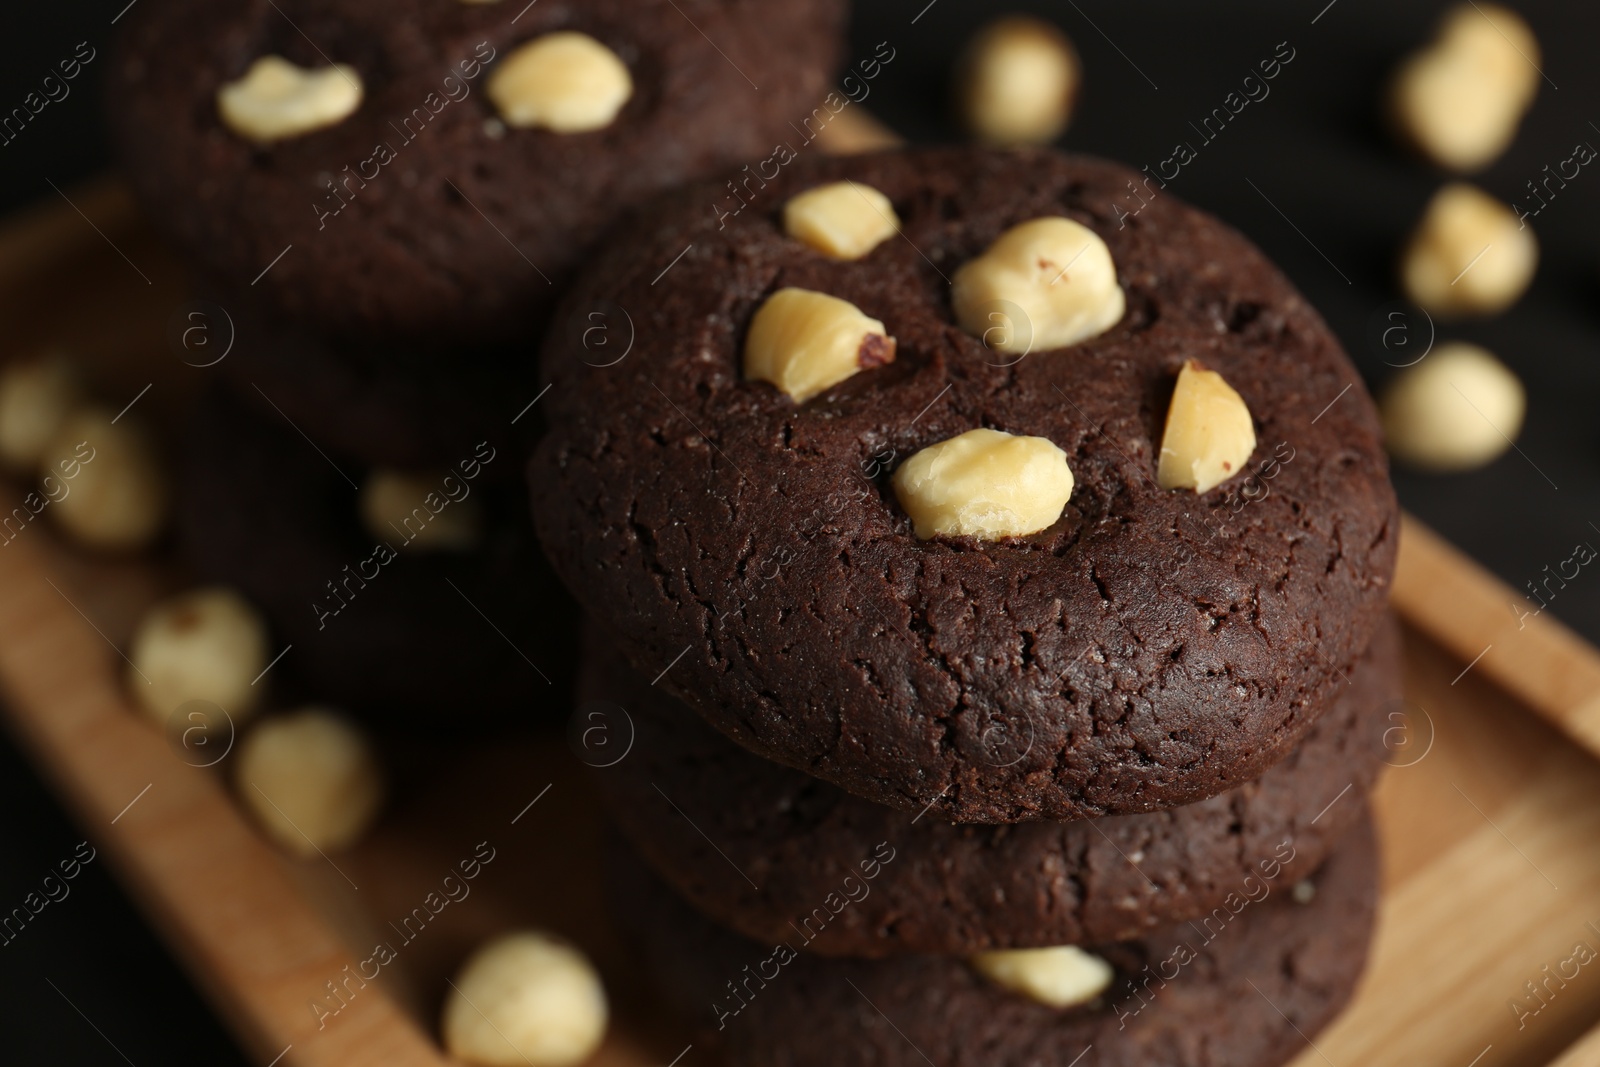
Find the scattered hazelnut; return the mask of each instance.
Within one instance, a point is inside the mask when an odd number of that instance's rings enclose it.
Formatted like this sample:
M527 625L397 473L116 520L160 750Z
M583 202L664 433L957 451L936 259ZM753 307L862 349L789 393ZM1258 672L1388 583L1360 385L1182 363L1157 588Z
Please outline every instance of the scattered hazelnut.
M982 255L965 263L957 272L952 283L952 302L959 325L997 351L1018 354L1062 348L1102 334L1123 318L1125 300L1108 247L1094 231L1071 219L1048 216L1007 229Z
M1065 453L1047 438L1020 436L990 429L974 429L916 452L895 473L892 480L898 501L913 521L916 537L925 540L939 535L969 536L984 540L1024 536L1047 528L1057 521L1070 497L1075 482Z
M360 75L349 65L337 64L316 70L301 68L277 55L258 58L241 79L223 85L217 92L217 107L224 124L239 136L260 143L288 139L338 124L356 111L364 97Z
M195 699L220 705L237 723L255 709L261 690L252 684L267 666L269 650L266 625L258 612L236 592L219 586L188 591L156 605L142 619L134 635L129 654L128 685L136 700L158 723L164 724L178 706Z
M1445 317L1472 314L1493 314L1504 310L1520 298L1532 280L1538 261L1538 243L1531 229L1522 224L1512 209L1472 185L1453 183L1442 188L1429 203L1404 252L1401 267L1402 281L1410 300L1431 313Z
M448 490L451 483L465 488L465 483L449 474L411 473L379 468L369 474L359 493L358 510L368 533L397 547L410 546L426 550L456 551L469 550L480 544L485 518L478 500L469 496L454 497Z
M1180 370L1169 407L1159 456L1157 482L1164 489L1188 488L1203 494L1243 469L1257 445L1251 414L1241 396L1217 372L1204 369L1198 362L1189 359Z
M82 389L76 372L61 358L47 358L36 361L12 364L0 371L0 461L19 471L36 471L41 461L47 444L69 412L82 403Z
M133 551L148 545L159 533L166 517L169 496L166 477L157 459L154 446L135 422L125 417L116 422L108 411L95 407L77 409L62 420L44 453L41 489L52 501L48 509L62 531L84 547L109 551Z
M1053 141L1066 129L1081 80L1081 64L1069 39L1052 24L1029 16L1008 16L991 23L971 41L957 67L958 104L966 127L982 141L999 144L1041 144Z
M487 83L486 91L507 125L521 128L542 127L561 134L598 130L610 125L633 94L633 83L628 68L617 54L592 37L572 30L543 35L516 48L496 66Z
M857 260L868 254L881 243L899 232L900 222L887 196L870 186L850 181L843 181L815 187L790 199L784 209L785 233L824 255L837 260Z
M1113 968L1106 961L1075 946L1056 946L1034 949L990 951L970 957L969 963L984 977L1010 991L1021 994L1049 1007L1063 1009L1089 1003L1110 987L1114 974Z
M1403 135L1436 164L1460 171L1479 170L1504 153L1538 90L1540 48L1530 28L1516 13L1493 4L1462 4L1446 15L1435 41L1401 65L1390 93L1390 109Z
M767 299L753 317L745 341L744 368L745 378L769 381L797 402L803 402L863 370L887 364L895 359L896 345L881 321L871 318L850 302L824 293L791 287L780 290Z
M264 720L246 735L240 748L235 773L237 790L268 836L282 848L303 857L347 847L361 837L380 809L385 789L381 770L364 734L343 718L325 709L309 708Z
M606 1031L608 1010L604 989L594 967L579 950L542 932L526 931L501 936L480 947L467 961L456 978L443 1010L442 1029L446 1048L453 1057L489 1067L568 1067L586 1060L599 1045Z
M1439 345L1420 362L1400 372L1383 393L1379 405L1388 448L1395 457L1419 468L1438 471L1470 470L1488 463L1510 448L1522 425L1526 404L1524 388L1514 373L1487 351L1475 345L1453 342Z

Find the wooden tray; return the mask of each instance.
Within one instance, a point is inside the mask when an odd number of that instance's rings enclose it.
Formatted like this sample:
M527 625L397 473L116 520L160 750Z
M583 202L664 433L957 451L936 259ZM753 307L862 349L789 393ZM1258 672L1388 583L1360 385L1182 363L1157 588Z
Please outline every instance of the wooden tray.
M279 855L251 829L218 771L192 767L122 697L123 647L142 609L179 579L158 561L103 562L67 551L40 521L0 550L0 686L11 726L149 916L259 1063L304 1067L419 1067L447 1062L434 1037L447 977L482 937L529 923L562 931L583 945L601 965L617 1016L596 1067L706 1062L677 1025L658 1016L606 921L596 884L602 825L577 763L560 740L467 745L410 773L378 831L354 852L302 864ZM1299 1058L1303 1067L1433 1063L1463 1067L1600 1061L1600 1033L1582 1038L1600 1008L1600 981L1584 969L1520 1027L1511 1002L1539 1007L1523 983L1540 982L1581 942L1600 949L1600 802L1600 654L1545 615L1518 626L1511 592L1416 522L1407 519L1394 601L1407 623L1407 711L1397 718L1393 764L1374 797L1383 839L1386 887L1372 963L1356 1003ZM179 268L146 230L120 187L102 182L0 228L0 319L10 323L13 354L59 345L91 363L109 397L124 396L151 420L181 411L207 372L185 366L166 342L169 324L186 299ZM311 1002L393 929L481 841L495 852L466 901L449 906L321 1028ZM882 133L847 119L837 125L835 150L882 142ZM0 484L18 502L22 486Z

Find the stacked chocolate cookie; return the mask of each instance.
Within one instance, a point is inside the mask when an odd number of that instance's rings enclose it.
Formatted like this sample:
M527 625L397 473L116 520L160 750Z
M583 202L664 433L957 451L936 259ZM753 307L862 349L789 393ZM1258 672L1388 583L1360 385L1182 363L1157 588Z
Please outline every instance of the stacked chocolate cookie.
M567 277L619 211L660 190L768 155L774 138L825 95L840 49L844 0L808 0L778 8L735 0L600 0L580 5L403 0L282 0L220 5L199 0L147 0L128 13L111 76L111 117L125 171L150 217L191 260L206 300L175 315L175 335L209 341L184 356L216 381L189 438L180 535L196 569L256 599L293 650L275 676L298 677L314 695L392 719L481 721L500 712L524 718L529 701L563 708L573 640L572 611L533 544L519 472L540 420L531 355Z
M1384 613L1399 521L1371 401L1327 326L1253 245L1153 185L1137 218L1116 209L1136 173L1107 163L1046 152L932 149L836 160L802 157L762 184L736 219L713 212L719 186L688 188L635 215L574 283L569 307L609 302L639 325L628 359L602 368L558 333L542 355L550 428L530 467L537 530L556 571L591 615L582 714L634 732L631 750L598 772L602 792L648 875L623 856L617 883L664 984L738 1063L1070 1063L1092 1045L1100 1062L1272 1064L1291 1056L1349 997L1363 962L1375 895L1374 847L1362 800L1382 763L1383 710L1397 695L1397 641Z

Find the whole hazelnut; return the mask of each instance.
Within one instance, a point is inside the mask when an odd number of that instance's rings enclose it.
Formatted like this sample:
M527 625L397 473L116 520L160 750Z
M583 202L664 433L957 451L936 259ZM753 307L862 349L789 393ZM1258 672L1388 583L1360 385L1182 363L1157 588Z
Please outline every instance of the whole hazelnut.
M1510 449L1523 424L1526 405L1525 390L1515 374L1487 350L1472 344L1453 342L1438 345L1422 361L1400 372L1381 394L1379 404L1388 450L1398 459L1417 468L1442 472L1468 470L1483 466Z
M238 724L256 708L262 691L254 683L267 665L269 650L266 624L257 610L235 591L220 587L207 587L182 593L158 604L144 616L134 634L129 651L128 687L138 703L159 723L164 724L178 707L192 700L203 700L218 705Z
M157 458L155 447L140 425L127 417L115 418L109 411L96 407L78 409L63 419L44 451L41 475L42 490L51 501L48 511L58 525L72 540L87 548L116 552L139 550L153 542L165 523L169 500L168 480Z
M1069 39L1052 24L1029 16L1008 16L990 23L970 42L957 65L958 102L965 125L978 139L995 144L1040 144L1052 142L1067 128L1081 79L1081 64Z
M382 770L363 732L340 715L321 708L308 708L292 713L270 716L251 729L241 744L235 769L235 784L240 796L269 838L288 851L306 857L350 847L365 833L381 807L385 790Z
M1445 186L1432 198L1403 252L1400 276L1410 300L1429 312L1442 317L1495 314L1511 306L1525 293L1536 271L1539 255L1537 238L1511 208L1472 185L1458 182Z
M540 931L524 931L500 936L479 948L466 962L455 979L443 1010L442 1031L449 1054L469 1063L497 1067L570 1067L589 1058L606 1034L608 1010L604 989L592 964L577 948Z
M83 404L83 392L77 372L63 359L56 357L8 365L0 373L0 462L18 471L34 472L42 461L46 447L69 412Z

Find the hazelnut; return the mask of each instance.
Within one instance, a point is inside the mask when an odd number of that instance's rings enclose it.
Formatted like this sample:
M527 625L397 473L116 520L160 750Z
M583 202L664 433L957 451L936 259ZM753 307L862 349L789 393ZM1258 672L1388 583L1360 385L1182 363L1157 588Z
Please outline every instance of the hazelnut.
M1051 441L1037 436L1019 436L990 429L974 429L916 452L895 473L892 480L898 501L913 521L916 537L925 540L939 535L969 536L984 540L1024 536L1047 528L1057 521L1070 497L1075 482L1065 453Z
M1049 22L1026 16L1007 16L990 24L971 41L957 67L958 102L964 123L982 141L998 144L1041 144L1053 141L1066 129L1081 80L1081 65L1069 38Z
M771 382L797 402L803 402L863 370L887 364L895 359L896 345L881 321L871 318L850 302L824 293L792 287L779 290L766 300L753 317L745 340L744 371L746 378Z
M217 704L237 722L254 710L261 692L253 683L267 666L269 650L266 625L258 612L234 590L218 587L196 589L168 599L152 608L140 622L130 645L128 683L136 700L158 723L165 724L176 708L194 699Z
M1538 261L1538 245L1531 229L1525 228L1511 208L1468 183L1453 183L1442 188L1429 203L1404 252L1401 265L1402 282L1410 299L1425 310L1443 317L1501 312L1520 298L1532 280Z
M236 134L253 142L264 143L296 137L341 123L359 108L364 94L359 74L351 67L341 63L315 70L298 67L280 56L258 57L241 79L223 85L217 92L217 107L223 123Z
M1045 217L1007 229L982 255L965 263L955 274L952 286L952 302L959 325L997 351L1018 354L1062 348L1102 334L1123 318L1125 299L1108 246L1092 229L1065 217Z
M588 1059L605 1035L608 1013L605 991L593 966L580 950L542 932L524 931L500 936L476 950L457 975L443 1010L442 1027L445 1046L454 1058L489 1067L568 1067Z
M370 473L361 488L358 499L358 511L369 535L399 547L410 546L425 550L457 551L470 550L479 544L482 536L484 517L479 501L465 495L458 496L448 488L453 484L465 489L466 484L451 474L410 473L381 468Z
M870 186L850 181L843 181L815 187L790 199L784 209L785 233L824 255L837 260L855 260L864 257L885 240L899 232L900 222L887 196Z
M166 517L169 496L166 476L158 462L153 444L136 423L125 417L116 422L107 410L92 407L77 409L62 421L44 452L42 491L52 502L48 508L61 530L82 546L105 551L131 551L145 547L159 534Z
M1462 172L1483 168L1504 152L1513 138L1538 89L1539 46L1527 24L1513 12L1495 5L1464 4L1448 13L1433 44L1409 58L1399 69L1390 94L1390 108L1402 133L1426 156L1440 165Z
M1203 494L1243 469L1257 445L1251 414L1241 396L1217 372L1204 369L1198 362L1189 359L1180 370L1169 407L1159 456L1157 482L1164 489L1188 488Z
M1475 345L1453 342L1439 345L1419 363L1400 372L1383 393L1379 405L1388 448L1395 457L1418 468L1439 471L1468 470L1488 463L1510 448L1522 425L1526 405L1524 388L1514 373L1489 352Z
M82 390L76 371L61 358L48 358L30 362L12 364L0 372L0 462L19 471L35 471L40 464L47 444L69 412L82 403Z
M1088 1003L1103 993L1110 985L1114 975L1113 968L1103 959L1074 946L1055 946L1035 949L1005 950L980 953L970 958L969 964L987 979L1004 988L1028 997L1051 1008L1064 1009Z
M304 857L348 847L361 837L379 812L385 791L381 770L364 734L342 717L321 708L308 708L264 720L246 735L240 748L235 773L236 789L269 838L292 853Z
M613 51L592 37L572 30L543 35L516 48L496 66L487 83L486 91L507 126L523 128L542 127L561 134L600 130L610 125L633 94L633 83L627 66Z

